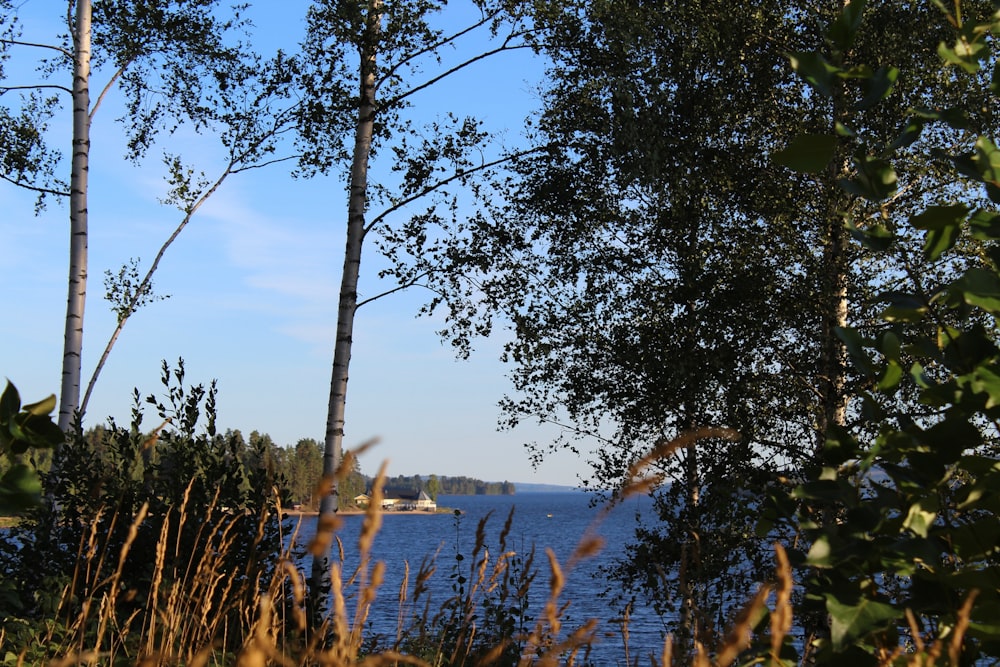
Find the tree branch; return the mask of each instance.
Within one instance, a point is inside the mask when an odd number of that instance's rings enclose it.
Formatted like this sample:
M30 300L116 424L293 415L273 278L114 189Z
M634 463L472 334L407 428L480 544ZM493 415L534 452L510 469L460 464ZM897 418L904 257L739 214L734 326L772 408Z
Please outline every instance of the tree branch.
M71 194L67 191L58 191L46 188L30 185L21 181L13 179L4 174L0 174L0 179L4 180L12 184L21 188L41 194L44 194L63 197L67 197Z
M380 88L382 84L393 76L400 68L422 56L429 53L434 53L444 46L453 43L463 36L481 27L498 14L498 10L487 16L483 16L481 20L449 36L442 39L438 42L427 46L414 52L409 54L397 63L388 68L385 75L376 83L376 90Z
M398 292L420 285L419 280L429 275L431 271L427 271L407 282L396 287L371 297L365 299L357 303L355 307L356 309L373 302Z
M280 163L291 160L296 160L300 158L300 155L292 155L284 157L277 158L264 162L251 164L249 165L237 168L233 168L231 171L232 174L237 174L256 169L260 169L271 165Z
M276 126L268 131L258 136L246 146L242 152L230 156L230 161L217 179L195 202L186 212L184 217L173 232L161 246L148 270L134 292L116 326L89 381L85 394L79 408L79 414L84 414L94 387L106 361L126 322L138 307L140 299L149 292L152 278L160 262L168 249L202 206L218 189L229 176L248 170L291 159L291 157L279 158L263 163L247 165L240 167L236 167L253 154L268 138L280 133Z
M130 60L116 71L101 91L89 114L91 121L106 96L114 84L124 72L125 68L133 61Z
M384 106L394 106L403 100L420 91L427 88L461 70L479 61L505 51L512 51L517 49L532 48L527 44L520 44L512 46L508 44L509 40L495 49L478 54L478 55L455 66L425 82L406 91L388 101Z
M233 162L231 162L217 179L198 199L190 208L173 232L161 246L150 267L139 284L134 291L108 342L88 383L86 391L78 409L80 416L84 415L94 387L112 349L128 320L138 307L139 301L149 290L153 275L157 269L160 262L168 249L191 220L196 212L217 190L232 173Z
M497 159L463 171L458 171L453 174L426 187L410 196L398 201L375 217L363 228L366 235L372 228L391 214L455 181L484 170L532 153L539 152L548 148L548 145L529 149L506 155Z
M73 53L63 48L54 45L38 43L26 42L18 40L0 39L0 44L6 44L16 46L23 46L46 49L55 51L69 58L74 58Z
M72 90L63 86L53 84L28 85L8 86L0 87L0 95L1 95L7 92L18 90L31 90L54 89L72 95Z

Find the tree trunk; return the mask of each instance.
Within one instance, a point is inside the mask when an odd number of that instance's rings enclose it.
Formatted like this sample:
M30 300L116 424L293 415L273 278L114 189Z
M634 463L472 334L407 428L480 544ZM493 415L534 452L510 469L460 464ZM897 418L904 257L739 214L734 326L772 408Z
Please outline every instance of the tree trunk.
M90 96L89 92L91 49L91 0L77 0L75 23L73 31L74 63L72 92L73 116L72 161L70 203L70 259L59 416L59 427L66 432L70 427L79 404L80 391L84 314L87 284L88 223L88 180L90 137Z
M678 635L676 639L676 648L675 665L691 664L695 643L700 637L700 605L694 590L700 580L700 494L701 488L697 444L685 448L684 455L685 506L687 542L683 545L679 572L679 590L681 601L679 613ZM692 428L692 424L688 421L684 430Z
M842 219L836 212L828 215L828 221L822 259L821 294L823 301L819 378L821 402L817 427L817 456L824 448L827 430L833 426L843 426L846 421L847 399L846 384L846 348L836 333L837 329L848 325L847 273L850 268L848 256L848 234Z
M349 188L349 204L346 248L342 275L323 460L323 474L325 478L332 478L342 458L347 388L363 241L366 233L365 216L367 205L367 176L376 109L375 102L375 66L382 19L382 0L371 0L361 54L360 71L360 97ZM330 587L330 571L329 552L313 558L311 582L311 596L315 611L324 610ZM338 488L335 483L330 492L321 498L317 528L321 528L338 509Z
M820 455L825 445L827 430L834 426L843 426L846 422L848 397L846 389L847 357L846 347L837 334L837 329L848 325L848 297L847 288L851 266L849 256L849 235L841 214L847 207L850 201L837 182L849 175L850 165L848 157L840 153L829 167L827 189L831 193L827 212L824 233L820 282L821 318L818 384L821 400L817 423L816 456ZM832 130L836 132L836 123L846 121L847 103L843 91L837 87L832 96ZM835 0L834 7L835 15L841 13L851 0Z

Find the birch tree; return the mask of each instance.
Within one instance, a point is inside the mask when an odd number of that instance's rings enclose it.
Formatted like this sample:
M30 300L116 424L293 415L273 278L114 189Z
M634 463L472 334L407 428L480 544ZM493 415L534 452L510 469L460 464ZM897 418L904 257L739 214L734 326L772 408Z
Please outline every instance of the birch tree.
M346 246L339 293L338 312L324 450L324 476L330 479L342 459L349 371L356 313L361 306L401 290L426 284L436 267L405 268L406 262L395 263L410 238L434 247L440 228L457 214L460 190L490 177L495 169L510 159L477 120L455 113L450 102L433 105L433 86L485 59L532 45L530 25L505 3L482 0L472 2L475 18L466 24L448 28L446 3L432 0L368 0L360 3L329 0L315 4L308 14L308 35L304 47L305 62L316 64L304 73L302 89L306 95L300 119L305 173L339 171L347 184ZM391 282L385 291L360 299L359 285L364 246L371 241L392 266L381 274ZM322 550L314 553L312 584L314 603L320 604L329 586L329 554ZM329 525L338 503L335 487L320 500L319 533ZM370 170L370 159L385 153L391 161L390 169ZM426 116L439 118L421 126L409 112L411 104ZM441 303L433 297L431 308Z
M177 0L169 3L119 0L71 1L66 18L68 41L55 37L49 44L22 38L18 12L10 3L0 4L0 54L21 64L18 76L23 78L27 62L35 63L43 81L8 81L8 74L0 70L0 96L20 95L20 100L0 109L0 133L11 140L0 147L0 179L37 193L39 208L51 197L68 200L70 216L69 270L59 415L60 428L68 429L77 413L81 417L105 361L129 316L152 298L152 276L167 249L207 198L232 174L280 159L275 153L280 134L288 129L292 103L285 103L288 62L279 56L269 61L249 53L234 37L244 28L239 6L225 8L216 0ZM216 132L225 151L226 161L216 178L208 178L175 155L166 153L167 203L177 205L184 217L162 246L143 277L115 282L108 288L118 320L81 400L84 318L88 289L88 212L90 131L99 113L115 93L125 109L122 126L127 146L125 158L139 164L163 132L171 133L186 124L198 132ZM49 125L61 110L64 98L69 101L72 121L69 164L64 163ZM59 172L68 167L68 182ZM69 87L60 77L72 78Z

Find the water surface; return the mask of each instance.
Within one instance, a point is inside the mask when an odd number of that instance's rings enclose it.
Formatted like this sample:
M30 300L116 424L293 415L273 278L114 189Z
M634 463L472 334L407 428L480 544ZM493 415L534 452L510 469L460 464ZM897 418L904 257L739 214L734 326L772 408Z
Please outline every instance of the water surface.
M512 496L438 496L438 506L461 510L461 517L443 513L425 515L383 513L383 525L374 543L373 557L386 563L386 580L372 609L370 630L391 637L395 635L399 607L398 592L408 562L412 576L425 558L436 556L437 569L430 582L433 601L439 604L451 595L457 553L464 555L461 573L468 577L477 524L489 513L486 542L491 554L499 553L498 537L512 508L513 520L506 547L525 555L535 546L537 575L529 599L533 619L547 599L551 576L544 549L551 548L560 564L565 567L582 537L590 531L604 539L604 547L595 555L582 560L566 572L565 590L559 600L570 603L563 621L567 634L592 617L600 622L600 641L591 654L593 664L606 665L626 664L622 634L617 621L621 613L602 594L609 586L598 571L623 553L625 545L633 536L637 520L650 511L648 498L634 498L606 513L602 507L591 507L591 497L583 492L569 491L553 493L518 493ZM650 654L661 655L664 628L655 613L642 607L632 609L629 630L630 659ZM339 534L344 545L345 571L356 566L358 559L357 542L363 517L349 514ZM309 519L301 527L300 542L307 542L315 530Z

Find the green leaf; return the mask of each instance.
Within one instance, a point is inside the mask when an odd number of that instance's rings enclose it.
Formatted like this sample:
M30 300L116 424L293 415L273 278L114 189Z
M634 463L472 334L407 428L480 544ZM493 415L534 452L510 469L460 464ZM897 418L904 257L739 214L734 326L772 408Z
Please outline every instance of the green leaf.
M880 67L871 77L864 80L862 84L862 89L865 94L864 98L858 103L857 108L858 110L868 109L887 97L891 93L899 74L899 69L891 67Z
M935 261L945 252L951 249L955 244L960 234L961 229L959 225L954 225L947 227L928 231L925 237L923 251L926 257L931 261Z
M887 365L880 378L877 385L878 390L884 392L890 392L897 388L904 374L902 366L897 361L890 361Z
M837 336L843 341L852 359L857 367L870 377L874 377L877 373L877 368L867 353L864 348L864 341L856 329L848 327L837 327L836 332Z
M859 447L857 442L847 429L837 425L833 425L828 430L825 439L825 445L823 451L823 460L826 465L838 466L849 460L858 457Z
M36 471L25 464L20 463L13 466L0 479L0 512L18 512L29 508L37 504L40 498L42 488L40 479Z
M987 366L980 365L973 371L969 385L974 392L987 395L985 407L988 410L1000 404L1000 376L995 369Z
M806 557L806 564L811 567L822 568L830 568L835 566L836 562L833 556L833 551L827 535L819 535L812 544Z
M940 205L930 206L921 213L910 218L911 225L917 229L927 230L925 237L924 250L925 256L932 261L936 260L945 252L953 247L959 236L961 229L961 225L969 211L968 207L962 204Z
M773 158L775 162L799 172L812 173L817 173L823 170L830 162L834 155L838 144L837 136L814 134L797 135L787 147L774 153Z
M875 74L869 65L861 64L851 66L847 69L840 68L837 72L837 76L842 79L859 79L863 80L872 78Z
M896 138L888 147L886 152L891 153L898 149L909 146L918 140L925 124L921 119L914 117L909 119L900 131Z
M971 563L978 560L995 556L998 550L998 540L1000 540L1000 527L994 517L990 517L963 524L952 528L948 533L948 537L955 554Z
M852 604L844 604L831 594L826 594L826 607L830 617L831 642L834 650L839 652L859 639L874 631L883 629L892 621L903 616L902 612L891 605L864 598Z
M902 344L898 336L891 331L887 331L879 338L877 348L887 359L898 362L901 360L901 354Z
M979 209L968 220L970 230L973 237L979 240L995 240L1000 239L1000 216L994 211Z
M831 97L839 69L831 64L820 54L815 52L792 52L787 55L794 71L812 86L817 92L826 97Z
M917 386L923 389L929 389L931 386L929 380L922 364L915 362L910 369L910 375Z
M964 109L958 108L932 109L928 108L916 108L912 111L917 118L942 122L955 129L968 129L972 126L969 121L968 116Z
M973 267L967 271L963 277L953 285L953 289L959 294L964 302L981 308L993 314L1000 314L1000 280L996 273L977 267Z
M31 447L42 448L52 448L57 447L64 441L66 436L56 423L54 423L48 415L42 416L32 416L24 422L23 427L28 436Z
M949 416L923 431L919 437L920 441L929 447L939 461L946 461L949 465L960 459L964 451L974 449L982 443L982 432L968 421L960 417L949 413Z
M897 237L887 228L883 225L879 224L871 224L863 229L857 227L852 221L848 220L845 224L853 238L859 242L864 247L878 252L882 252L888 249Z
M881 319L893 323L899 322L912 323L920 322L924 317L928 311L927 305L920 299L913 295L905 294L901 294L890 300L890 305L885 308L880 314Z
M975 146L976 153L973 159L979 171L981 177L984 182L996 186L1000 186L1000 151L994 143L988 138L982 136L977 139Z
M926 230L941 229L961 222L969 212L969 207L963 204L954 204L950 205L936 205L927 207L922 213L910 217L910 224L917 229Z
M4 424L20 411L20 398L16 387L8 381L4 391L0 398L0 424Z
M919 500L911 506L903 523L903 527L910 530L920 537L927 538L929 530L932 528L940 510L939 502L936 496L928 496Z
M56 408L56 398L54 393L47 398L35 403L24 405L22 410L36 416L43 416L48 415Z
M951 48L944 42L939 43L938 54L946 63L957 66L971 74L977 72L980 68L980 60L987 52L985 44L980 41L972 42L960 37Z
M970 621L967 632L968 636L981 640L995 642L1000 641L1000 621L990 621L982 622ZM1000 618L1000 616L996 616L992 618Z
M846 125L840 121L835 121L834 128L835 134L840 137L854 138L858 135L852 128Z
M852 179L844 179L840 180L840 186L848 192L876 202L882 201L894 193L897 188L897 176L895 170L888 161L870 156L859 156L855 158L856 176Z
M842 53L847 52L853 44L862 21L863 12L866 2L862 0L854 0L843 8L828 30L827 37L835 48Z

